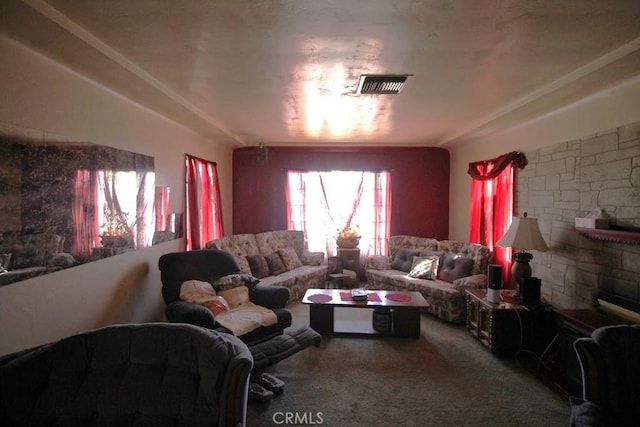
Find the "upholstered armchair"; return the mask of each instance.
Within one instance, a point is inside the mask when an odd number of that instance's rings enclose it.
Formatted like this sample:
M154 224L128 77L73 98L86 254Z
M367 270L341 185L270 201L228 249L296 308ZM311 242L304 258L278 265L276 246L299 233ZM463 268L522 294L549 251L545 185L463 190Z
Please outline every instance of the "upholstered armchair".
M285 287L263 285L259 283L254 285L248 276L242 274L233 256L228 252L216 250L197 250L184 252L169 253L161 256L159 260L159 268L161 273L162 293L166 306L165 312L168 320L174 323L188 323L223 332L232 333L216 322L214 314L207 308L201 305L180 300L180 293L183 282L190 280L198 280L208 282L213 282L222 277L233 274L239 274L247 279L246 284L249 289L249 300L255 304L273 310L277 318L277 323L269 326L262 326L250 332L239 337L248 345L253 345L265 341L282 334L284 329L291 325L291 314L285 307L289 297L289 290Z
M640 419L640 325L617 325L604 327L595 330L590 338L581 338L575 341L574 346L580 365L583 383L583 399L573 399L571 411L571 426L637 426Z
M254 359L254 371L263 369L296 353L312 345L319 346L322 337L310 327L302 326L283 331L292 324L291 314L285 307L289 299L289 289L281 286L257 283L249 276L241 272L233 256L225 251L206 249L200 250L165 254L159 258L159 268L161 272L162 293L166 306L166 315L169 322L188 323L226 333L232 332L217 323L213 314L208 308L198 304L180 300L180 292L183 282L193 280L216 282L219 278L230 275L240 275L249 289L249 298L252 303L272 310L276 315L277 323L267 326L263 326L238 337L247 344Z
M116 425L121 426L136 425L245 426L249 380L253 359L246 345L236 337L186 324L147 323L109 326L68 337L56 342L8 355L0 358L0 418L4 425Z

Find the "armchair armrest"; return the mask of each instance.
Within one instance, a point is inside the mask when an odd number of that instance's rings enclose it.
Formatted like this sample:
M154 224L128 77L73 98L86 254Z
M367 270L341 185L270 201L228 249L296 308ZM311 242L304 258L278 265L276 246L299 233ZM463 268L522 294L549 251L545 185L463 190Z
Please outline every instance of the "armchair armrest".
M302 253L300 257L300 261L301 261L303 265L320 266L324 261L325 256L324 252L312 252L305 249Z
M186 323L211 329L213 329L215 325L215 321L213 313L205 307L200 305L183 301L176 301L166 305L165 313L170 323Z
M487 283L488 279L486 274L477 274L469 276L460 278L453 281L453 287L457 290L464 294L465 289L483 289L487 287Z
M367 258L365 265L365 270L390 270L392 265L390 256L380 255L372 255Z
M289 289L283 286L264 285L264 284L259 283L250 290L250 301L257 305L271 309L285 308L286 304L290 297L290 293Z

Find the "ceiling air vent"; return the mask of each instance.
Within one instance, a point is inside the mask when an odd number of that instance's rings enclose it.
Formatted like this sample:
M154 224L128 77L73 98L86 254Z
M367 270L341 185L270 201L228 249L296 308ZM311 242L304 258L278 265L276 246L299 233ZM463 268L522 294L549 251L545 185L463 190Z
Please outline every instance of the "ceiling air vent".
M361 75L356 93L357 94L398 94L404 86L407 79L412 74L406 74L402 75Z

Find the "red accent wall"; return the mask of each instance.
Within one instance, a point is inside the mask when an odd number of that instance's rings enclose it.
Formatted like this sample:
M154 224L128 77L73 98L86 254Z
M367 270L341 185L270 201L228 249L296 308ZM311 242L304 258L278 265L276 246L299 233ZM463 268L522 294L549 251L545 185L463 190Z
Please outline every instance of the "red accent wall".
M247 147L233 150L233 234L256 233L286 228L285 178L287 169L308 170L367 170L372 171L387 170L391 172L392 202L391 235L403 234L442 239L448 239L449 217L449 151L436 147L350 147L321 148L311 147L268 147L268 162L258 165L256 158L256 147Z

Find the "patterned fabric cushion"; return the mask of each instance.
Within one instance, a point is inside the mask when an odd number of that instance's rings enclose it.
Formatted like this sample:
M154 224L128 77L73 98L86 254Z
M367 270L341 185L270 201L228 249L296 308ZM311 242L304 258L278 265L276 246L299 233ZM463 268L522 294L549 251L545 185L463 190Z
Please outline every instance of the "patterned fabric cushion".
M420 251L416 250L404 249L400 249L396 254L392 262L392 267L393 269L405 272L410 272L413 262L414 257L420 255Z
M440 270L440 279L451 283L457 279L472 275L474 260L459 254L448 254L445 259L442 267Z
M282 260L287 271L290 271L300 267L303 265L294 249L292 248L282 248L277 251Z
M287 270L278 252L274 252L264 257L268 265L269 271L273 276L278 275L283 273L287 271Z
M239 286L243 286L245 283L241 275L239 274L230 274L221 277L216 280L212 283L213 288L217 291L234 288Z
M466 289L481 289L486 288L487 284L487 275L481 274L478 274L460 278L453 281L453 288L463 293Z
M421 250L419 254L420 257L430 257L434 256L438 258L438 265L437 269L436 276L438 276L443 265L444 265L444 261L446 256L446 253L442 251L422 250Z
M436 278L439 262L439 256L428 256L424 257L416 256L414 258L411 270L409 273L410 277L430 280L434 280Z
M269 266L264 256L260 255L255 255L253 256L247 256L246 258L250 267L251 273L254 276L259 279L269 276Z

